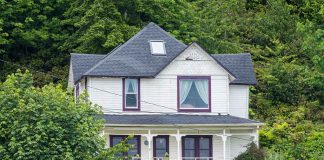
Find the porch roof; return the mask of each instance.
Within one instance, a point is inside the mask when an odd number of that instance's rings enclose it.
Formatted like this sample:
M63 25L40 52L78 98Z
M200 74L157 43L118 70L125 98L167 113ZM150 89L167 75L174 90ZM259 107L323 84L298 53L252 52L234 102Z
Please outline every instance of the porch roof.
M177 114L141 114L131 115L111 114L104 114L103 117L105 121L106 126L127 126L127 125L131 126L135 125L144 126L150 126L163 125L170 126L178 124L181 125L197 125L220 126L260 126L264 124L260 122L253 120L237 117L229 115L199 115Z

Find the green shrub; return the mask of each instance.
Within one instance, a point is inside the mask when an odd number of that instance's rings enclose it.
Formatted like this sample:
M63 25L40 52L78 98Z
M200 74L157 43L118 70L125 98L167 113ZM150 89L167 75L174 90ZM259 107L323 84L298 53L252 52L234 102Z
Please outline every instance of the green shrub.
M247 150L241 154L236 157L235 160L261 160L265 159L265 154L264 150L261 149L257 147L255 143L251 143L247 146Z

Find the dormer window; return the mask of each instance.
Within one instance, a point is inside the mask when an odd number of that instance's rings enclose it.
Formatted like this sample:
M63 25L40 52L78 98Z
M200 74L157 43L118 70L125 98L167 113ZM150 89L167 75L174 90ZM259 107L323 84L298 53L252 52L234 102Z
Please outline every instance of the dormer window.
M151 54L154 55L166 55L165 44L165 42L161 40L154 40L150 41Z

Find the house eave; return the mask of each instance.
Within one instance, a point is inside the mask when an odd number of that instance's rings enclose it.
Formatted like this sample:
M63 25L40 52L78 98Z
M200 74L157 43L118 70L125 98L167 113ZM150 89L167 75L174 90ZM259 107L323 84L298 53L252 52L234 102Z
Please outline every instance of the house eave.
M239 123L237 124L105 124L105 127L139 127L172 127L176 128L183 127L240 127L263 126L266 124L262 123Z

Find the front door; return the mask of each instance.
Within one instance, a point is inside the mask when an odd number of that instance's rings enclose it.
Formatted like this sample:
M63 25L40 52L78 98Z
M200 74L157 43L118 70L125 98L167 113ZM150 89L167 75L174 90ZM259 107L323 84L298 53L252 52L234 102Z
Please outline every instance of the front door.
M194 160L196 157L196 160L210 160L212 156L212 136L186 136L182 138L182 152L183 160Z

